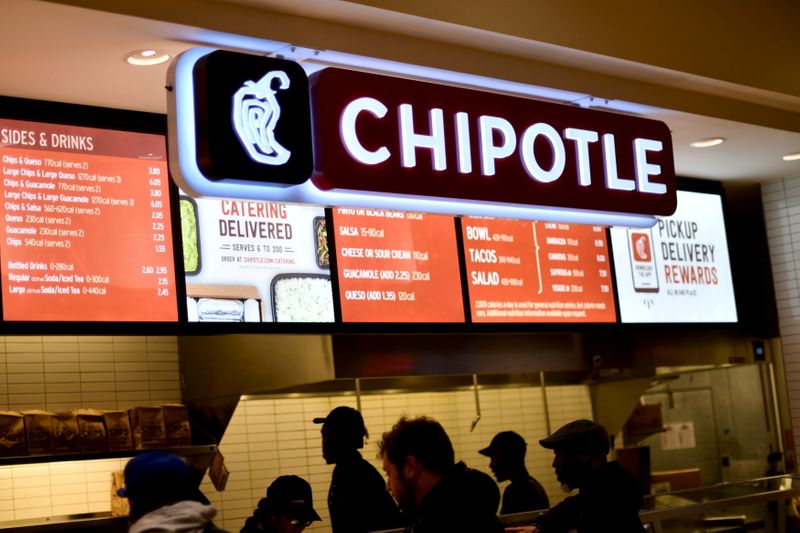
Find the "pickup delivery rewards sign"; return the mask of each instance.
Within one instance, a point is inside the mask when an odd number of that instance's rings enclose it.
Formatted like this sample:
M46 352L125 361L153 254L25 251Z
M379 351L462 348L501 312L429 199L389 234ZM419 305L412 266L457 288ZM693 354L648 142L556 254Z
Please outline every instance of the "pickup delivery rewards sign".
M724 323L737 321L737 316L721 199L719 195L679 191L677 211L670 217L660 218L652 228L611 228L611 235L622 322L651 323Z

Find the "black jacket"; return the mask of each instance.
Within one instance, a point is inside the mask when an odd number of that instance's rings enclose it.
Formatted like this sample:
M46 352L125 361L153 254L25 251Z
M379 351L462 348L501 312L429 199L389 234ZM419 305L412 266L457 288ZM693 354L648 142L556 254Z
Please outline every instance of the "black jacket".
M578 533L643 533L644 529L639 517L643 499L638 483L633 476L621 467L615 460L601 466L593 471L588 479L580 488L578 494L567 498L533 521L543 533L560 533L576 529Z
M387 489L386 482L379 472L358 453L354 452L352 456L338 461L333 471L328 497L328 505L333 533L361 533L402 527L397 506Z
M534 478L524 472L524 475L518 479L512 478L510 483L506 488L503 494L502 505L500 514L503 515L543 509L549 508L549 499L542 485Z
M425 495L418 509L415 510L412 523L405 531L412 533L503 533L503 527L496 514L500 499L499 489L491 477L482 472L467 468L464 463L458 463Z

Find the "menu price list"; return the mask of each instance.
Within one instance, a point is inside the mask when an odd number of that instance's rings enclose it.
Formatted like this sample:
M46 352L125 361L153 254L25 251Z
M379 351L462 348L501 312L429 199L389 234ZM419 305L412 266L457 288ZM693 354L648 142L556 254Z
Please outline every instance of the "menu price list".
M454 219L446 216L375 209L350 208L338 208L333 211L337 265L342 318L346 322L464 322Z
M150 145L155 137L163 146L163 136L70 127L64 133L57 126L11 121L0 121L0 127L12 123L13 131L28 131L36 142L33 146L0 146L3 197L2 208L3 225L0 231L0 266L3 294L3 319L11 321L176 321L177 317L166 161L138 159L101 154L107 136L118 137L117 142ZM60 150L50 144L51 139L69 141L70 151Z
M615 322L616 316L605 230L599 226L464 217L461 222L471 310L473 322Z

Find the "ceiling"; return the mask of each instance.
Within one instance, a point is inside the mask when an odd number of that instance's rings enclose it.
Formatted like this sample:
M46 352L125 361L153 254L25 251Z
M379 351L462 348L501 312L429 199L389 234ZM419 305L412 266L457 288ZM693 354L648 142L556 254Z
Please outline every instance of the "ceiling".
M197 45L255 50L265 52L287 51L288 42L314 45L315 39L300 34L291 41L280 39L287 33L275 28L276 40L253 38L243 41L231 32L220 31L211 23L205 29L193 24L160 21L36 0L4 0L0 20L0 42L5 52L0 55L0 94L4 95L166 113L165 83L167 66L133 67L123 61L123 55L132 50L154 48L175 54ZM587 92L577 97L596 106L622 109L665 122L672 131L677 175L722 180L762 181L800 175L800 161L787 162L780 160L783 154L800 151L800 123L792 131L721 118L726 113L717 111L714 117L644 105L628 106L626 102L591 98ZM293 2L286 0L231 0L226 3L208 2L216 5L248 4L247 9L275 9L283 6L285 12L293 11L289 6L302 6L307 11L296 15L308 16L309 4L317 6L315 16L369 26L375 31L385 31L396 16L373 8L328 0ZM698 149L688 147L690 141L713 136L725 137L727 142L717 147ZM483 31L481 45L487 48L501 45L504 40ZM548 46L550 59L558 60L560 50L566 63L576 53ZM449 38L453 44L471 31L461 28L450 35L442 31L442 39ZM414 30L430 40L433 27L427 28L423 20ZM594 68L614 69L611 60L607 66ZM542 50L531 43L530 50ZM652 72L639 68L640 73Z

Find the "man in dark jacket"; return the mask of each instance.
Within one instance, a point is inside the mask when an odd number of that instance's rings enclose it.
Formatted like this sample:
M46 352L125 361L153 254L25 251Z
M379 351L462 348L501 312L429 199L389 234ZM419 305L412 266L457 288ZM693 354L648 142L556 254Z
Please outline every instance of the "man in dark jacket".
M643 533L644 529L639 517L643 497L636 479L615 461L608 462L606 457L610 448L608 434L604 427L589 420L581 419L566 424L548 437L539 441L543 447L554 451L555 456L553 464L558 480L567 491L578 489L578 494L567 498L534 520L532 532L553 533L575 530L579 533Z
M390 432L385 433L379 446L383 462L383 468L389 479L389 488L404 511L408 513L410 524L405 531L409 533L477 532L482 533L503 533L503 527L496 514L500 498L499 490L494 482L487 474L467 468L463 463L455 464L453 447L449 438L440 424L431 418L421 417L409 420L403 416Z
M333 533L363 533L401 527L400 515L396 504L387 490L385 481L377 469L365 460L358 451L364 446L364 439L368 434L361 413L352 407L340 406L335 408L324 418L315 418L313 423L322 424L322 452L327 464L335 464L328 496L328 505Z
M501 515L517 513L549 508L549 499L542 485L528 473L525 463L527 444L522 436L512 431L504 431L495 435L488 447L479 450L480 454L490 457L490 467L498 482L510 481L503 494L501 511Z

